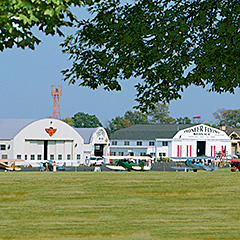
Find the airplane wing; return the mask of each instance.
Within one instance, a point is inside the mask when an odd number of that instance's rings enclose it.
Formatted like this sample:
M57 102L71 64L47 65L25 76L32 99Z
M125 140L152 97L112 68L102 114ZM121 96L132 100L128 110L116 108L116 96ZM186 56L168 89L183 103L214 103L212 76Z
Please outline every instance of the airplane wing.
M190 170L195 170L193 168L189 167L184 167L178 166L180 167L170 167L173 169L182 171L180 170L187 170L185 169Z
M151 159L151 157L147 156L130 156L127 158L138 160L147 160Z
M204 166L204 170L209 171L214 171L219 170L217 166Z
M103 156L103 158L112 159L122 159L124 157L122 156Z
M125 168L121 166L107 165L106 166L106 167L112 170L118 171L122 171L127 170Z
M218 169L218 167L214 166L197 165L196 165L196 168L188 167L189 166L183 167L185 166L170 167L173 169L182 171L180 170L191 170L193 171L196 170L194 171L198 170L213 171L219 170Z
M236 162L240 162L240 159L234 159L236 158L232 159L222 159L223 161Z
M132 169L138 171L142 171L140 170L146 171L150 171L151 167L149 166L145 166L142 168L139 166L132 166Z
M104 158L109 159L116 159L114 160L123 159L129 159L142 160L146 160L151 159L151 157L145 156L103 156Z
M3 162L0 162L0 168L5 170L12 171L19 171L22 169L18 167L15 167L15 164L11 165L13 166L10 166Z
M110 159L118 160L121 159L128 159L131 157L127 156L103 156L103 158Z
M195 160L210 159L216 159L216 157L212 156L200 156L198 157L171 157L169 158L173 161L179 162L189 160Z
M0 159L1 164L2 163L9 162L26 162L24 160L18 159Z

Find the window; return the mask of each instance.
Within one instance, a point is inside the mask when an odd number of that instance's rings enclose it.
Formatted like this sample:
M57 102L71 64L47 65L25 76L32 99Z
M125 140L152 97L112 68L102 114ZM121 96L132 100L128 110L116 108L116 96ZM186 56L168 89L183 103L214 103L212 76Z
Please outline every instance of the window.
M71 160L71 155L69 154L67 154L67 160Z
M8 159L8 155L3 154L2 157L2 159Z
M167 141L163 141L162 144L162 146L168 146L168 142Z
M37 158L37 160L42 160L42 155L38 155Z
M96 151L99 151L100 149L100 145L95 145L94 147Z
M159 157L162 158L162 157L166 157L166 153L159 153Z
M153 141L149 141L149 146L154 146L155 144L155 142Z
M111 156L116 156L116 152L111 152Z
M31 160L35 160L35 155L31 155Z
M112 141L112 145L117 145L117 141Z
M6 150L6 145L2 145L1 143L0 148L0 150Z
M50 154L50 160L54 160L54 155L52 154Z
M17 155L17 159L21 159L21 155Z
M28 160L28 158L26 154L25 156L25 160Z
M62 155L60 153L58 156L58 160L62 160Z
M77 160L80 160L81 159L81 155L79 154L77 154Z
M129 141L124 141L124 145L129 145Z
M124 152L119 152L119 156L124 156Z
M142 141L137 141L137 146L142 146Z
M146 156L146 152L140 152L140 156Z

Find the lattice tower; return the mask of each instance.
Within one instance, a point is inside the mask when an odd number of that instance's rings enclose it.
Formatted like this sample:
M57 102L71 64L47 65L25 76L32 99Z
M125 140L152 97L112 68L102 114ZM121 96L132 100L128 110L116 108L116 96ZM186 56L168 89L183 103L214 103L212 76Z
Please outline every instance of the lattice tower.
M53 107L53 111L52 118L55 119L59 119L60 121L60 107L59 100L62 95L62 86L60 85L51 85L51 95L53 96L54 102Z

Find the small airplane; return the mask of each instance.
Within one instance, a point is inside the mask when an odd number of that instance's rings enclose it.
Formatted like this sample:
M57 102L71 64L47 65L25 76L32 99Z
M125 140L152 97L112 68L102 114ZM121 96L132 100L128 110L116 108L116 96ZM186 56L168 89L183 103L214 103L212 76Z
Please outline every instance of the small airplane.
M106 165L106 167L112 170L119 171L125 171L125 170L129 171L133 170L138 171L148 171L151 169L151 165L147 166L145 165L144 160L150 160L150 157L140 156L104 156L104 158L112 159L117 161L115 161L116 165ZM137 163L136 165L135 160L142 160L138 165Z
M24 162L28 164L28 166L36 167L36 168L40 167L40 171L44 171L46 170L53 171L53 168L54 160L29 160L31 161L26 161ZM56 165L56 170L59 171L63 171L68 170L70 169L66 167L67 164L65 163L72 163L76 164L76 161L73 161L69 160L65 161L59 160L60 161L55 161Z
M195 172L196 172L199 170L211 171L218 170L218 168L215 164L215 161L212 161L214 158L214 160L217 158L215 157L204 156L201 156L197 157L171 157L172 160L176 162L184 162L185 166L171 167L172 168L178 170L185 170L185 172L189 172L187 171L191 170ZM206 162L205 164L202 162L203 160Z
M16 167L16 164L14 163L19 162L24 162L24 160L18 159L0 159L0 169L3 169L9 171L20 171L21 169L20 167ZM8 163L12 163L11 166L9 165L8 164Z
M235 167L236 168L232 168L231 171L234 172L238 170L240 171L240 159L230 159L230 161L231 167Z
M240 159L236 158L230 158L228 159L227 157L226 159L222 159L222 160L230 163L232 168L231 171L234 172L238 170L240 171Z
M54 161L52 160L44 160L46 161L42 162L44 166L45 164L45 168L47 167L48 169L46 170L53 171L53 167ZM62 166L61 166L57 164L56 165L56 170L59 171L63 171L68 170L66 167L66 162L64 162ZM46 164L47 162L47 166Z

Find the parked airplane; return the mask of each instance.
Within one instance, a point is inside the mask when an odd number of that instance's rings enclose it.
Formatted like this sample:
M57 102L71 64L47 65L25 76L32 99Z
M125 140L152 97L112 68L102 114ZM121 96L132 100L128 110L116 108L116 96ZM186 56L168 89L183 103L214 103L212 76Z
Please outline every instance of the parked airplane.
M106 165L106 167L112 170L119 171L125 171L125 170L129 171L133 170L138 171L148 171L151 169L151 165L150 163L147 167L144 162L150 160L150 157L140 156L104 156L104 158L107 158L112 160L116 160L116 165ZM138 164L135 163L135 160L140 160L142 161Z
M230 170L233 172L237 171L238 169L240 172L240 159L232 158L228 159L227 157L227 159L223 159L223 161L229 162L231 165L231 167L234 167Z
M0 169L3 169L9 171L20 171L21 169L20 167L16 167L15 164L17 162L24 162L24 160L16 159L0 159ZM11 166L9 165L8 164L8 163L12 163Z
M42 167L48 170L51 171L53 170L53 166L54 160L32 160L28 161L24 161L30 166L35 167L41 167L41 165L45 165ZM78 162L73 160L68 160L64 161L62 160L58 160L60 161L55 161L56 163L56 170L60 171L64 171L69 169L65 166L67 166L67 162L69 164L71 164L75 167L76 167L80 164Z
M196 172L199 170L211 171L218 170L218 168L213 160L217 159L215 158L217 157L200 156L202 157L171 157L172 160L176 162L184 162L185 166L181 166L173 167L171 168L178 170L184 170L187 172L192 169L195 173Z
M53 167L54 161L52 160L46 160L43 164L44 166L44 163L46 168L47 166L47 170L52 171L53 171ZM68 170L66 167L66 163L65 161L61 167L59 164L56 164L56 170L59 171L63 171Z

